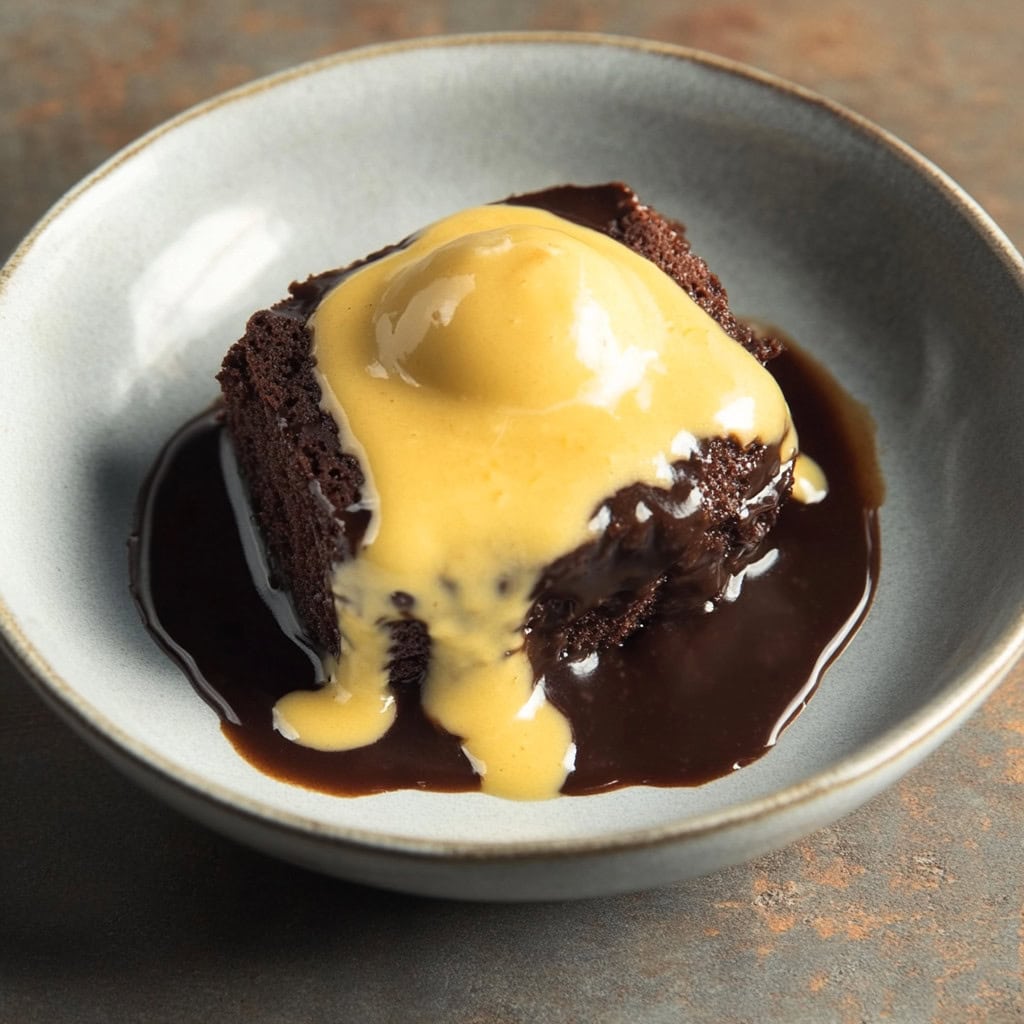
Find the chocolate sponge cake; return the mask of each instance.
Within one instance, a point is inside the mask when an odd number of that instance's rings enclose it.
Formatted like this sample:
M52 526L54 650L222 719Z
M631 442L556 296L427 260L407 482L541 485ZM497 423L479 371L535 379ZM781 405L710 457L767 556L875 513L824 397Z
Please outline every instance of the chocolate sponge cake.
M783 461L779 446L717 437L698 441L674 464L668 486L640 482L611 493L592 511L595 538L554 560L539 576L523 628L530 660L585 658L589 652L622 642L654 615L709 611L718 601L734 597L747 566L760 557L761 545L792 485L792 463ZM332 586L332 567L357 557L372 517L365 468L344 444L337 421L325 410L317 377L309 320L323 297L356 268L383 255L383 251L352 267L323 273L291 286L289 298L250 317L244 336L230 349L218 378L224 393L227 426L266 547L275 586L288 591L311 643L326 655L338 655L342 646ZM757 335L734 317L720 281L691 249L681 226L643 205L626 185L615 184L591 187L565 186L505 200L507 204L541 209L614 238L664 271L737 343L763 364L782 349L777 339ZM394 592L390 673L394 684L421 680L430 660L430 637L408 594Z

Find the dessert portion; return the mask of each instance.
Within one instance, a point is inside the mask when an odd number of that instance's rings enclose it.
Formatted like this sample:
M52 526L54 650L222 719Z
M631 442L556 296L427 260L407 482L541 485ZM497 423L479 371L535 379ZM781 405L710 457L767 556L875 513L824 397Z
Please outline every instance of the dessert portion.
M515 798L540 798L556 794L577 765L573 712L548 695L548 678L589 678L604 657L652 622L708 614L738 598L744 580L767 570L776 556L763 544L791 490L808 502L824 496L821 472L800 453L786 400L763 364L782 347L735 320L720 282L691 251L681 227L644 206L625 185L559 188L461 212L358 264L293 285L291 297L253 317L221 368L227 426L276 586L290 593L303 631L324 662L322 685L284 695L273 709L277 731L302 747L347 752L376 744L389 733L411 690L435 727L457 738L484 791Z

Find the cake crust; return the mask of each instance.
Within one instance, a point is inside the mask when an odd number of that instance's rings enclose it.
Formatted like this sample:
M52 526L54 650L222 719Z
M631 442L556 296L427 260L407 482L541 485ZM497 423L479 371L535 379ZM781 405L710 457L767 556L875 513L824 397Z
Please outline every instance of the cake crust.
M676 464L678 479L670 490L637 484L607 497L608 525L597 539L556 560L540 577L524 627L530 656L574 658L626 639L656 613L696 611L721 595L729 581L755 555L791 488L791 471L780 469L778 449L720 438L706 441L688 461ZM365 477L357 459L343 451L335 420L322 409L307 323L323 295L353 270L397 247L390 247L346 268L328 271L291 285L289 298L251 316L244 335L229 351L218 376L224 396L226 423L267 552L274 587L288 591L310 642L325 655L338 656L341 646L330 583L334 564L356 556L370 517L360 500ZM763 363L782 350L778 338L759 335L733 315L722 283L691 249L682 226L640 203L628 186L613 184L591 187L567 186L510 198L506 203L540 207L617 239L664 270L732 337ZM405 595L395 594L390 671L393 684L410 686L422 679L429 661L430 641L425 625L411 616ZM678 515L696 487L703 497L696 515ZM634 513L639 502L653 513L641 522Z

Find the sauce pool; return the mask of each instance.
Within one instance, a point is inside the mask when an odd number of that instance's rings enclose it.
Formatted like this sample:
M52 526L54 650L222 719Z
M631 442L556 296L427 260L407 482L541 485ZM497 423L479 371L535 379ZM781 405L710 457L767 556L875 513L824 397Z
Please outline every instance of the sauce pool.
M828 497L817 505L786 504L765 546L779 555L767 573L746 581L736 602L722 602L713 613L652 621L620 646L604 650L590 674L577 674L566 663L545 672L547 697L571 722L577 749L576 767L563 785L562 794L581 795L630 785L693 786L727 774L764 755L809 700L825 672L863 622L875 590L879 568L878 508L882 495L868 415L812 360L791 348L769 364L787 398L805 451L823 467L830 485ZM141 494L137 529L130 542L132 591L148 629L220 717L222 732L241 756L265 773L291 783L337 795L354 796L399 789L469 791L480 786L455 737L439 729L422 713L416 688L399 688L397 722L380 741L356 750L326 753L298 746L273 730L272 707L285 693L316 685L318 672L313 655L283 627L265 599L270 585L251 573L221 460L222 426L216 410L188 422L164 448Z

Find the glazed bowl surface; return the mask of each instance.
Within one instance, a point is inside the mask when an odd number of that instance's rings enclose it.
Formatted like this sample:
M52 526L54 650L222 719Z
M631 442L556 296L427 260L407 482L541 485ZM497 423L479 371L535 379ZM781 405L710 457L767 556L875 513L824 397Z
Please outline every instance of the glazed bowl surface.
M442 38L345 53L248 85L188 111L117 155L56 205L13 256L0 277L0 316L5 370L0 389L0 629L30 681L94 746L148 789L212 827L279 856L342 877L419 893L477 899L549 899L646 888L707 872L775 848L848 812L919 762L981 702L1020 655L1024 634L1024 543L1018 522L1024 470L1019 382L1024 378L1024 274L1020 257L982 210L940 171L884 131L801 88L705 54L618 37L531 34ZM126 545L141 484L166 438L216 398L215 371L250 313L281 298L291 280L351 261L459 208L559 183L625 180L650 204L685 223L693 245L724 278L737 313L782 327L872 413L885 486L880 587L866 623L777 748L748 768L697 788L629 788L596 796L517 804L478 794L403 792L347 799L299 789L265 776L240 759L221 734L217 719L147 634L129 594Z

